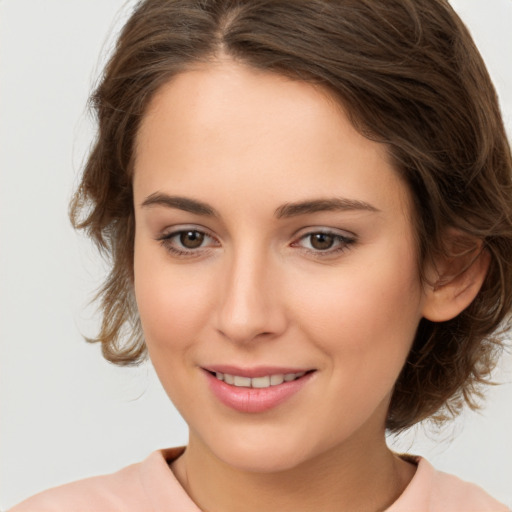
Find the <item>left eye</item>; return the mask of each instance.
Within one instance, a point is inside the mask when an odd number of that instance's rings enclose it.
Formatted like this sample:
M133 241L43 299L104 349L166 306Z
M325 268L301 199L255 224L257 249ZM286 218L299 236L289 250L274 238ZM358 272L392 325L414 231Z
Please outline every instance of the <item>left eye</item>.
M319 252L328 252L330 253L340 251L345 249L354 242L354 239L346 236L329 232L320 232L315 232L309 233L300 238L294 245L299 245L310 251Z

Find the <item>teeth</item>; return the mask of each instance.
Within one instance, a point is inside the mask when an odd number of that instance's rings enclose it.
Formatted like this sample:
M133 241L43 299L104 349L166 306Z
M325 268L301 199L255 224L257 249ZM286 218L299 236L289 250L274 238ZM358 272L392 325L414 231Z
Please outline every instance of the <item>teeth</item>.
M251 378L239 376L234 376L234 385L238 387L250 387L251 385Z
M270 378L270 385L278 385L284 382L284 376L283 374L280 374L276 375L272 375Z
M263 376L265 377L252 378L251 381L251 386L254 388L266 388L270 386L271 384L271 377L267 376Z
M306 372L280 374L276 374L267 376L251 378L247 377L232 375L226 373L216 372L215 374L216 378L229 384L238 387L266 388L282 384L284 382L290 382L304 376Z

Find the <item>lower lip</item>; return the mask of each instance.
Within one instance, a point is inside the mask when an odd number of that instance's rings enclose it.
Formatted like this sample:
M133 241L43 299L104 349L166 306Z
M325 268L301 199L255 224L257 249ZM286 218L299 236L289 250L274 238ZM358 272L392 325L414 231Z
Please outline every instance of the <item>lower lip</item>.
M266 388L258 388L238 387L228 384L218 379L209 372L205 371L211 391L223 404L237 411L247 413L259 413L267 411L277 407L286 401L301 390L311 378L314 372L309 373L295 380Z

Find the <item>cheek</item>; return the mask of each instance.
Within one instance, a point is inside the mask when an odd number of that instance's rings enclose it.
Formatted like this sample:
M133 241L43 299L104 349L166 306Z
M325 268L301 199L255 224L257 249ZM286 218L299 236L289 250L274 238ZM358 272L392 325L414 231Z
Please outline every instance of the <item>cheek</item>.
M365 367L364 375L371 369L376 376L386 372L388 367L391 374L400 369L411 346L421 315L422 294L414 257L408 247L399 251L396 246L394 254L383 249L382 254L387 254L387 258L380 258L374 253L371 261L365 261L363 256L357 265L341 266L328 282L317 283L315 289L310 282L304 283L303 293L297 293L294 297L300 297L300 303L296 303L296 308L301 310L303 325L307 325L310 339L315 339L320 348L331 353L344 368L349 359L356 374ZM314 295L306 292L314 288Z
M153 251L164 253L155 255L150 252L136 246L134 269L135 296L143 330L148 348L150 352L161 351L174 351L185 347L189 340L194 339L202 320L206 316L209 302L206 282L200 276L180 271L180 267L169 265L164 251Z

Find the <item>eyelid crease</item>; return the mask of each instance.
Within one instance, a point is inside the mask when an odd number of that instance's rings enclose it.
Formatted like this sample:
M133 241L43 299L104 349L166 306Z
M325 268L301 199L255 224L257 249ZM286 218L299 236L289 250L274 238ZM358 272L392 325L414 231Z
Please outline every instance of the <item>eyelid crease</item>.
M305 226L298 229L294 232L293 236L299 238L307 235L319 233L328 234L335 236L343 237L349 239L357 239L358 237L354 232L344 229L321 225L314 225Z
M196 224L181 224L174 226L165 228L161 230L162 234L157 237L157 239L168 238L172 237L174 235L182 233L191 231L200 233L208 236L212 238L216 238L209 229L203 226Z

